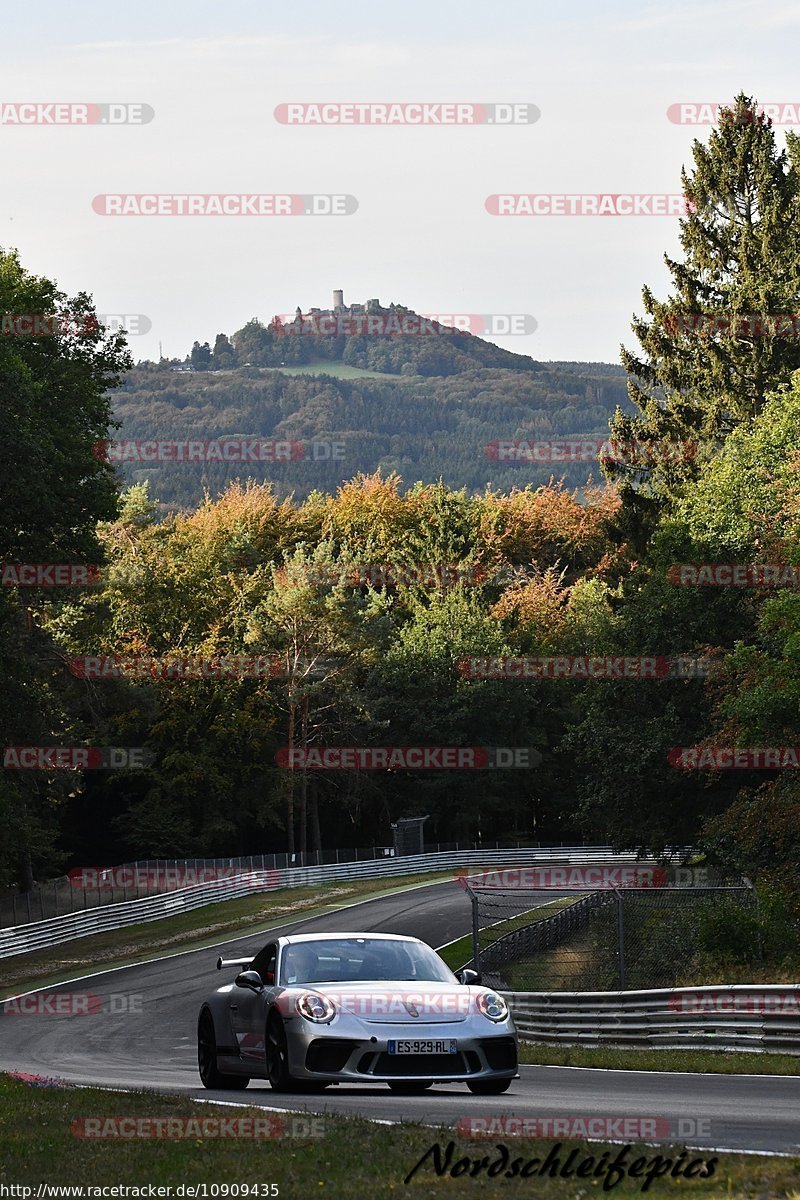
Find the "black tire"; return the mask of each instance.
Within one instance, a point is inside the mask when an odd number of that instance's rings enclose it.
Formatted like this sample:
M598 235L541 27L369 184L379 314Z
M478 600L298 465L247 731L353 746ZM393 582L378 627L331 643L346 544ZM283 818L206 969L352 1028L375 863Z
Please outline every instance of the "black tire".
M425 1091L433 1086L433 1081L421 1080L419 1081L397 1081L387 1083L390 1089L401 1094L413 1094Z
M468 1083L468 1087L470 1091L477 1095L494 1095L501 1094L507 1091L512 1083L512 1079L508 1079L494 1080L490 1079L488 1080L480 1080Z
M248 1086L251 1077L225 1074L219 1071L218 1065L215 1034L212 1016L207 1009L201 1013L198 1023L198 1069L203 1086L208 1089L219 1089L242 1090Z
M283 1021L279 1015L274 1014L269 1017L266 1025L265 1048L267 1077L272 1090L279 1092L285 1092L295 1090L296 1086L289 1073L288 1064L288 1046Z

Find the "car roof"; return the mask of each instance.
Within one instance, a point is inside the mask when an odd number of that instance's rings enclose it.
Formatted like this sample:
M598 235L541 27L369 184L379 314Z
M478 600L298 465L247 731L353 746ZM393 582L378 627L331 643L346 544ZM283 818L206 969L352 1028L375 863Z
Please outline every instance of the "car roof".
M420 939L405 935L378 933L344 931L336 933L300 934L283 936L277 940L283 945L289 945L313 942L361 939L376 940L421 944Z

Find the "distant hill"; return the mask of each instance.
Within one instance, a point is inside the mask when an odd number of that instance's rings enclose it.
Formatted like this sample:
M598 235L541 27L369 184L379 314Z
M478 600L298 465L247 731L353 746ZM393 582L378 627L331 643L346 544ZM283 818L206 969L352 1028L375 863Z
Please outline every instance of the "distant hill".
M224 437L282 439L301 444L305 457L283 462L124 462L120 468L128 482L150 479L152 496L169 509L197 504L206 489L214 496L236 478L274 481L277 494L304 497L312 490L332 491L357 472L397 471L407 484L441 478L450 486L482 491L487 484L503 490L562 477L575 488L601 476L596 462L503 462L492 456L491 444L499 439L538 441L605 438L614 407L630 408L622 366L585 363L541 363L460 331L337 337L309 331L292 334L253 320L229 339L220 333L213 348L197 344L185 364L138 364L113 396L119 440L214 440ZM372 309L372 315L397 314L413 325L411 309ZM343 457L327 456L332 443ZM341 311L339 327L349 328Z

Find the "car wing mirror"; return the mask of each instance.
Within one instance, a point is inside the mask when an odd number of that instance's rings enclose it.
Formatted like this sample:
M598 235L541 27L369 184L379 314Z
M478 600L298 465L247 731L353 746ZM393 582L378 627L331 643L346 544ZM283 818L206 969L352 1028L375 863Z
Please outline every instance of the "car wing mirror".
M260 975L256 970L246 970L238 974L235 980L235 984L240 987L249 989L255 992L262 991L264 985Z
M456 976L460 983L467 985L480 983L480 977L479 973L469 967L457 972Z

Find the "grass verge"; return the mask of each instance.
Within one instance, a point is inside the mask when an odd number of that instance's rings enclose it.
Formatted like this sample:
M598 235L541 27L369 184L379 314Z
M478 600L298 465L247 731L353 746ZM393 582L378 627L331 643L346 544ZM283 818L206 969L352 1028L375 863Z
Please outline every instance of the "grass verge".
M519 928L528 926L553 915L562 909L576 903L580 897L559 899L547 902L523 913L499 922L482 931L487 940L480 948L486 949L501 937ZM438 952L451 969L458 970L472 959L473 949L472 935L470 934L442 948ZM537 915L532 919L532 912Z
M360 1119L267 1113L262 1109L201 1105L187 1098L83 1089L52 1089L30 1086L0 1075L0 1184L36 1188L38 1184L107 1186L166 1187L206 1185L205 1196L212 1196L212 1185L240 1185L238 1195L262 1196L277 1195L283 1200L304 1200L313 1195L349 1200L405 1194L427 1198L477 1193L485 1200L514 1195L569 1200L604 1191L600 1178L552 1178L534 1173L555 1145L561 1171L571 1150L576 1150L572 1171L589 1155L599 1168L605 1151L612 1161L621 1147L576 1141L555 1142L520 1138L472 1139L413 1124L379 1126ZM653 1159L671 1160L667 1171L702 1160L696 1172L715 1166L711 1178L659 1177L650 1195L679 1192L685 1195L770 1198L796 1195L800 1180L798 1159L689 1152L681 1161L679 1148L643 1146L627 1150L628 1165L640 1157L648 1161L638 1178L625 1178L612 1188L615 1195L640 1195ZM75 1136L73 1123L96 1118L175 1118L200 1122L248 1118L280 1123L272 1137L213 1137L200 1124L185 1130L193 1136L152 1139L128 1136L116 1139ZM431 1153L406 1187L403 1181L433 1145L439 1145L443 1165L452 1140L451 1168L465 1155L475 1163L487 1156L482 1171L471 1179L471 1165L437 1177ZM487 1177L487 1167L500 1160L498 1142L507 1146L509 1161L539 1159L526 1178ZM480 1115L480 1098L465 1095L465 1114Z
M800 1058L788 1055L761 1053L746 1053L705 1050L640 1050L604 1047L600 1048L556 1046L520 1041L520 1062L528 1064L627 1070L704 1073L775 1075L800 1075Z
M422 884L441 882L452 879L452 874L417 874L385 880L353 880L273 891L208 905L180 915L80 938L48 949L0 959L2 978L0 1000L33 986L49 986L95 968L99 970L128 965L166 953L203 948L224 941L227 935L233 937L259 932L269 927L301 917L311 917L332 907L377 897Z

